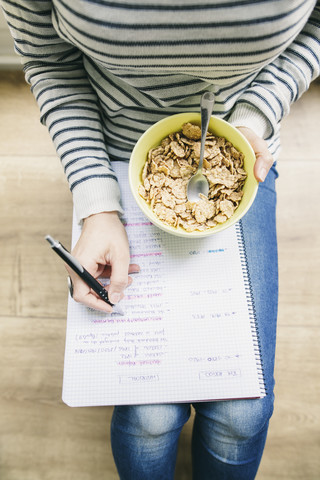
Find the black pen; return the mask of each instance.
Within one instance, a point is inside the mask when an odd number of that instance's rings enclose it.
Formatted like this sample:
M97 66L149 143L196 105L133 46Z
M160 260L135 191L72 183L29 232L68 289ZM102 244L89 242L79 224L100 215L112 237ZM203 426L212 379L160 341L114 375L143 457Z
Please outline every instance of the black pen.
M103 300L109 305L113 307L113 312L123 315L123 313L120 307L111 303L108 297L108 293L106 289L84 268L76 258L72 256L68 250L58 241L53 239L49 234L44 238L48 241L52 248L64 261L90 288Z

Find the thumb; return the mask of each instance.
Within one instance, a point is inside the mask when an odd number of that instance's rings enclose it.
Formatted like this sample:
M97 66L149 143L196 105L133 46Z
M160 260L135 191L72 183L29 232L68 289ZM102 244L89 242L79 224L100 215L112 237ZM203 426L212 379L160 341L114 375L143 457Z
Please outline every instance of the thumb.
M256 157L256 161L254 167L254 175L258 181L263 182L265 179L270 169L274 162L274 160L271 154L268 149L266 141L257 135L256 135L254 131L247 127L237 127L241 132L247 139L251 145L254 151Z
M255 176L258 181L263 182L265 179L274 161L272 156L268 150L265 152L260 152L256 153L256 161L254 167L254 174Z
M123 298L125 289L128 285L128 276L129 258L121 257L123 258L115 258L111 265L111 271L110 282L108 290L109 298L111 302L115 304L119 302Z

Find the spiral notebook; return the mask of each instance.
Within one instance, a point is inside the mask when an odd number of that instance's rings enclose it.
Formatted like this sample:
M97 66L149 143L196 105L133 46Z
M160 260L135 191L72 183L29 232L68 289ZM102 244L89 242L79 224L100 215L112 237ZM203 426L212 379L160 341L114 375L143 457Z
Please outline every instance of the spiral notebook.
M120 303L125 312L123 316L115 314L109 315L91 310L69 298L68 307L63 386L63 401L70 406L88 406L203 401L242 398L258 398L266 395L261 361L255 312L247 266L241 222L208 238L187 240L167 234L151 224L138 208L130 192L127 176L127 165L123 162L113 162L119 180L125 214L123 219L128 235L130 245L131 261L140 265L141 272L135 275L133 284L127 288L125 297ZM73 244L77 240L81 227L73 220Z

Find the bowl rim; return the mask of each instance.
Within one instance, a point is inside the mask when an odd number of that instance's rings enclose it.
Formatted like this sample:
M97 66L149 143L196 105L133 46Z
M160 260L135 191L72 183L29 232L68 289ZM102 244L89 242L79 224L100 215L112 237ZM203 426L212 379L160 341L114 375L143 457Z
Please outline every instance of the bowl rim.
M234 213L227 221L202 231L196 230L192 232L188 232L181 227L174 227L166 224L159 219L152 211L149 204L139 195L137 185L133 179L137 174L134 170L134 159L137 152L141 147L141 145L149 136L153 136L154 131L158 129L161 131L161 126L172 122L177 121L177 126L176 130L169 129L168 133L162 132L160 141L168 135L180 130L183 123L192 122L201 123L201 117L199 112L184 112L166 116L153 124L140 136L133 149L130 156L128 172L129 184L132 194L137 204L144 215L156 226L162 230L170 234L186 238L200 238L209 236L222 231L230 227L239 221L249 210L256 196L259 183L255 178L253 174L249 177L253 184L252 191L245 207L238 216ZM209 130L214 134L212 123L216 122L231 131L244 142L252 158L255 159L255 154L252 147L249 142L240 130L225 120L213 114L210 119ZM159 145L159 141L154 141L152 145L145 149L146 156L150 149ZM139 178L141 179L142 170L146 157L139 172ZM221 135L228 140L227 136ZM241 203L241 201L236 211L236 213Z

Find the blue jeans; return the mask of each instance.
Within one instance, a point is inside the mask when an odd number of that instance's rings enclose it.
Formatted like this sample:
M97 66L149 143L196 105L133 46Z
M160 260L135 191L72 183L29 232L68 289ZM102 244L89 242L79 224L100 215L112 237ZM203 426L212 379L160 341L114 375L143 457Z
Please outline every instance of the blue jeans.
M257 196L252 207L242 220L259 330L267 396L261 399L236 400L213 402L199 402L192 405L195 411L192 441L193 480L250 480L255 478L262 455L266 439L269 421L273 410L274 365L278 291L277 254L275 211L276 204L275 181L277 173L273 166L264 183L260 185ZM124 406L115 407L111 427L112 448L115 461L121 480L172 480L174 476L178 441L181 429L190 416L191 404L175 404Z

